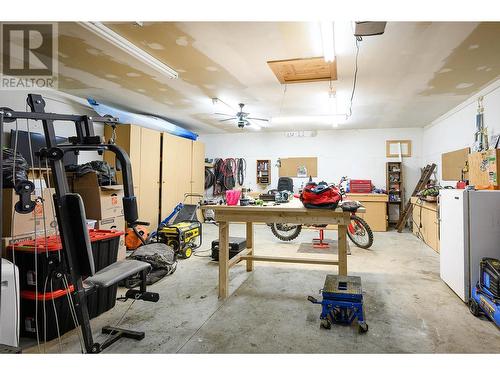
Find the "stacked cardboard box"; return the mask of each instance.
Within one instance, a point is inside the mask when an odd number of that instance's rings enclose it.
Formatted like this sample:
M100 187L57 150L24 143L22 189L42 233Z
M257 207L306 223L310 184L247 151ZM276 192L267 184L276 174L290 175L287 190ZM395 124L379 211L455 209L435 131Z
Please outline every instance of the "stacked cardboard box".
M36 237L48 236L56 234L57 224L53 200L54 189L43 188L43 191L37 191L31 196L31 200L36 202L35 208L31 213L23 214L15 212L15 205L19 200L19 196L15 193L14 189L9 188L5 188L2 192L3 205L2 210L2 251L8 245L16 242L35 238ZM40 196L43 199L36 199Z
M81 176L69 175L69 181L72 191L79 194L82 198L84 204L87 219L91 219L96 220L95 229L103 229L108 230L113 229L125 231L125 223L123 209L123 185L115 185L99 186L97 173L88 173ZM126 255L125 241L123 236L121 236L118 252L118 260L124 259Z

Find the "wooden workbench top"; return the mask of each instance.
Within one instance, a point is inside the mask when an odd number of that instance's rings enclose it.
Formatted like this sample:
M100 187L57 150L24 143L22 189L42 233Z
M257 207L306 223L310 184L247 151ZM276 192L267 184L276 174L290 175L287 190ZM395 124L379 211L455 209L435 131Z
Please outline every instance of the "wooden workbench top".
M372 193L368 194L354 193L347 193L347 198L351 199L352 200L356 200L362 202L388 202L388 195L386 194L378 194Z
M343 213L342 209L338 206L335 210L329 209L309 209L304 207L302 203L299 199L294 198L290 202L277 205L270 204L266 206L259 206L255 205L243 206L237 205L233 206L225 205L207 205L200 207L203 209L210 209L216 211L226 212L235 211L245 212L249 213L254 212L280 212L285 211L291 213L307 213L305 212L313 213L316 211L325 211L337 213ZM360 207L358 210L359 214L365 212L364 207Z

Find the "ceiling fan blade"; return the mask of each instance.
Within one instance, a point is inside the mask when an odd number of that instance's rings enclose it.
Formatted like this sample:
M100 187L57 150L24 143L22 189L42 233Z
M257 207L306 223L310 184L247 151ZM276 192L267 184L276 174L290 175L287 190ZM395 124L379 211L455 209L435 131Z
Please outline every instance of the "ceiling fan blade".
M213 113L216 115L228 116L232 117L235 115L231 114L219 113Z
M219 122L223 122L232 120L236 120L238 118L234 117L231 117L233 118L230 118L219 120Z
M261 118L247 117L247 119L252 120L264 121L268 122L270 120L268 119Z

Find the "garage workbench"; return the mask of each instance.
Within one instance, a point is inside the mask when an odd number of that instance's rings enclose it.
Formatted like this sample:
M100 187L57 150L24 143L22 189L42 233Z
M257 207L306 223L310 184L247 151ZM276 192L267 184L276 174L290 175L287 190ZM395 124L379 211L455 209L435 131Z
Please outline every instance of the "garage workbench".
M243 206L209 205L201 208L213 210L215 214L215 219L219 225L219 298L225 299L229 294L229 268L245 259L247 272L253 271L255 261L311 264L322 265L337 265L339 275L347 275L347 227L350 221L350 212L343 212L340 208L336 210L326 209L306 209L299 200L295 199L290 202L274 206ZM338 259L334 260L267 256L259 256L254 253L254 241L253 226L254 222L275 223L308 224L338 224ZM246 238L247 248L229 260L229 226L230 222L246 223ZM358 212L364 212L363 208Z

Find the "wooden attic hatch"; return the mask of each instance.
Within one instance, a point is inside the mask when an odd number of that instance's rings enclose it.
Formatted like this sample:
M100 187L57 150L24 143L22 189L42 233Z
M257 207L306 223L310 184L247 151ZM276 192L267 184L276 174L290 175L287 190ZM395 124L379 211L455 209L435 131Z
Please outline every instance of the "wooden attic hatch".
M326 63L323 57L314 57L312 58L306 58L270 61L266 62L277 78L279 82L283 84L300 83L323 81L337 80L337 74L336 61Z

